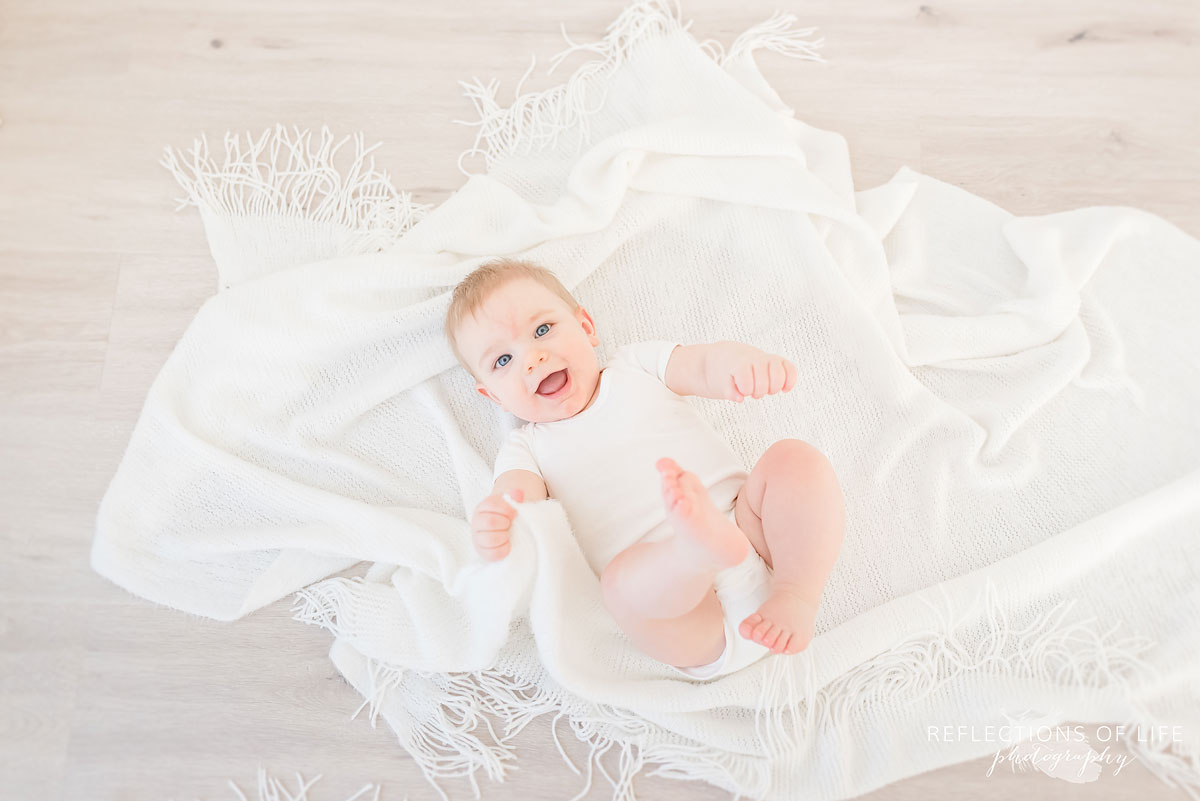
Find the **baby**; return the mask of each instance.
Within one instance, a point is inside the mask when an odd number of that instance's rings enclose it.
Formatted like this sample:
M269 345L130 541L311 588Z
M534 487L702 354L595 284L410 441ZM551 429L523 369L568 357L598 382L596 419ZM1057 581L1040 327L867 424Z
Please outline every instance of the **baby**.
M511 431L496 460L493 492L478 505L471 520L475 549L487 560L503 559L510 551L509 530L517 511L502 496L519 503L555 498L563 505L582 550L600 579L604 603L636 648L691 677L706 678L732 672L770 653L796 654L811 642L820 599L841 545L844 522L843 494L827 458L804 441L788 439L771 444L748 474L734 453L683 395L737 401L790 391L797 381L797 367L786 359L734 341L689 345L660 340L625 345L601 368L594 350L600 343L594 321L549 270L527 262L503 259L480 266L455 288L444 328L456 356L477 381L476 391L528 424Z

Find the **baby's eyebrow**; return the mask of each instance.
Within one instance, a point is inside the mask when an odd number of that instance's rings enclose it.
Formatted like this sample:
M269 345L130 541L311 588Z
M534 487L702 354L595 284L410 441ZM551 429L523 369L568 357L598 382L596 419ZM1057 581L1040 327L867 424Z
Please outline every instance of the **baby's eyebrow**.
M490 346L482 355L477 363L476 367L482 367L492 353L501 346L497 343ZM527 325L531 323L538 318L546 315L553 314L555 310L549 309L544 310L540 310L532 314L527 321Z

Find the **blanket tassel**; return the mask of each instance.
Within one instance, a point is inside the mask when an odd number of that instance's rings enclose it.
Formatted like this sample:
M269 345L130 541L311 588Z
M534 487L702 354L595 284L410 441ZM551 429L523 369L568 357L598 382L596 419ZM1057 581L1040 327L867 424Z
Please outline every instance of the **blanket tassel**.
M353 684L365 698L351 718L369 706L370 725L375 726L381 710L403 746L444 799L446 795L435 779L439 776L468 776L477 799L481 796L474 775L482 766L493 780L503 781L513 750L506 744L531 721L549 712L557 712L550 729L562 760L578 776L581 772L566 753L557 733L557 719L567 716L577 740L590 746L585 789L575 798L586 796L593 778L593 761L614 788L614 799L634 801L632 782L647 763L660 766L648 775L690 780L703 780L727 789L753 788L755 797L762 797L770 783L769 765L762 758L724 752L666 733L669 742L645 743L651 730L646 721L631 712L607 705L599 705L565 692L546 674L523 680L494 669L465 673L422 673L366 656L365 676ZM338 638L350 638L354 623L341 619L354 605L345 580L334 578L296 592L293 619L327 629ZM618 776L611 776L600 760L615 744L621 747ZM472 732L480 722L481 717L495 745L488 745ZM488 714L505 722L503 737L497 736Z
M498 159L515 152L527 153L556 146L560 132L571 130L578 134L577 148L591 141L588 117L602 108L607 97L607 82L603 79L628 59L634 47L648 37L687 32L692 22L684 23L678 0L640 0L627 6L607 28L603 40L578 44L569 37L563 25L561 31L569 47L552 57L547 76L553 73L570 53L587 50L600 56L581 65L564 83L540 92L520 93L536 62L535 56L516 87L511 106L501 107L496 98L499 83L493 78L486 86L476 77L474 83L458 82L479 113L479 121L453 120L457 124L480 127L472 147L462 152L458 159L459 172L471 176L462 166L463 157L483 153L489 171ZM806 40L817 28L790 30L797 17L777 11L770 19L746 30L735 40L727 55L718 40L707 40L699 46L721 67L756 49L767 49L789 57L824 62L818 51L825 39ZM591 89L601 89L604 93L588 107L586 99Z
M689 780L703 780L725 788L754 787L761 798L770 782L766 761L728 753L683 741L646 746L647 722L625 710L564 697L564 693L491 670L454 674L423 674L368 658L367 685L362 690L365 699L352 718L368 705L373 727L382 708L398 736L399 741L420 767L427 781L448 801L437 777L466 776L477 799L482 795L474 774L483 767L493 781L504 781L509 767L503 763L516 757L508 742L535 718L556 711L550 730L562 759L577 776L582 773L567 754L558 736L557 721L566 715L577 739L589 747L585 786L571 801L585 797L591 788L594 764L613 788L613 801L636 801L632 782L648 763L660 766L647 775ZM615 746L621 748L615 777L605 767L601 758ZM489 745L472 732L482 721L495 745ZM503 736L498 736L488 716L505 721Z
M1115 637L1120 622L1103 630L1095 617L1066 622L1075 600L1062 600L1020 630L1013 630L999 600L994 582L989 581L965 613L956 619L952 604L943 589L944 606L925 603L938 615L938 622L930 631L916 635L818 689L812 685L809 661L794 660L796 667L781 659L769 660L756 718L756 730L771 761L794 758L821 737L830 737L851 725L853 716L865 715L885 699L910 698L914 704L963 674L977 673L1039 680L1082 692L1116 688L1122 697L1134 697L1138 688L1151 685L1157 672L1140 657L1156 643L1146 637ZM1192 798L1200 801L1200 764L1195 745L1150 738L1124 742L1163 783L1183 789ZM1145 709L1131 704L1125 730L1158 731L1156 721ZM797 672L804 675L805 691L798 693L794 683ZM787 798L789 788L774 788Z
M200 210L224 289L240 281L276 269L331 257L377 252L388 248L433 208L431 204L413 204L411 193L396 191L386 171L376 170L373 153L382 143L364 147L363 133L348 135L335 144L333 135L326 125L321 127L319 144L313 145L311 131L279 125L263 131L256 141L247 130L245 144L235 132L225 132L223 164L210 155L206 135L195 140L188 156L167 146L160 164L169 170L186 194L175 210L192 203ZM351 165L343 171L334 164L338 151L352 138L356 147ZM280 151L286 151L286 163L280 162ZM329 250L331 240L337 245Z
M491 670L456 674L420 674L368 658L369 682L362 707L370 704L372 726L382 706L407 713L407 720L388 717L399 736L400 742L445 801L450 801L436 778L465 776L471 783L475 799L482 796L474 774L483 767L492 781L505 781L508 760L515 759L514 749L507 743L532 720L548 712L560 710L555 722L565 713L554 692ZM614 788L614 801L634 801L631 782L642 766L629 742L623 743L619 777L612 778L598 759L618 740L586 735L586 722L570 718L577 737L593 744L588 760L588 775L583 798L591 784L593 759ZM567 755L552 724L552 734L560 754L573 773L581 773ZM473 733L482 721L494 745L487 744ZM503 736L497 735L489 715L505 721Z
M259 767L257 774L257 801L308 801L308 791L323 775L319 775L306 782L300 773L296 772L297 786L296 791L289 791L281 780L269 775L264 768ZM368 783L344 801L366 801L366 794L374 790L371 801L379 801L382 785ZM238 785L231 780L226 781L240 801L250 801Z

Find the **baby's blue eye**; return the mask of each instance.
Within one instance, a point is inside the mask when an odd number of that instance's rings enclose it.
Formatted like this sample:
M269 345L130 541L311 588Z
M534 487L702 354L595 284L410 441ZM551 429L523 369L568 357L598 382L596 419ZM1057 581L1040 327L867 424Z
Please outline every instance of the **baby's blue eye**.
M549 330L552 325L551 323L542 323L535 330L535 336L544 336ZM503 367L512 357L508 354L504 354L496 360L494 367ZM544 328L546 332L542 332Z

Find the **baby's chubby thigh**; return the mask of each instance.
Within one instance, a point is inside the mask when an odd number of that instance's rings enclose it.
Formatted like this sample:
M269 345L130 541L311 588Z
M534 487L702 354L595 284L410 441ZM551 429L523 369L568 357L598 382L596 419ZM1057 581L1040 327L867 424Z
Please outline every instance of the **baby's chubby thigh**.
M697 579L676 560L657 558L663 555L648 556L645 546L670 539L675 534L669 523L663 523L652 527L613 559L602 573L601 582L606 607L635 648L659 662L676 667L692 667L706 665L719 658L727 646L728 627L724 608L711 581L685 589L684 584L694 584ZM675 600L681 603L666 603Z

